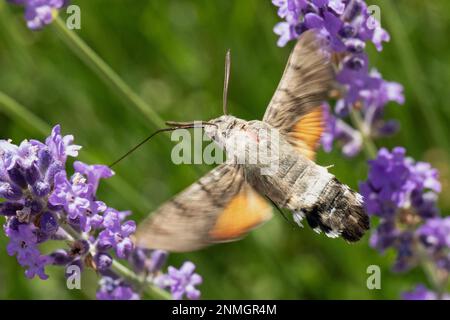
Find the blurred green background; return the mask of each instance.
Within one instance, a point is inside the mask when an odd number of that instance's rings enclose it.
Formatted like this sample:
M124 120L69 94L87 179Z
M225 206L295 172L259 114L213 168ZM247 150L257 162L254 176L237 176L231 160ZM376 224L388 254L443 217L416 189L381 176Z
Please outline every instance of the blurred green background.
M77 0L72 2L81 7L83 29L76 31L164 120L208 119L220 115L224 57L227 47L232 49L232 70L229 108L234 115L248 120L261 118L279 80L292 44L284 48L277 48L273 27L279 20L274 6L266 0L102 1ZM203 298L302 299L397 299L401 293L426 280L420 269L404 274L394 274L389 271L394 258L393 251L381 256L368 246L368 236L355 245L317 235L309 228L295 229L276 213L273 220L239 242L214 246L199 252L171 255L169 263L177 267L186 259L193 260L205 281L201 287ZM83 147L80 159L108 164L156 128L139 111L120 97L74 54L58 35L53 25L35 33L25 28L21 8L9 6L2 0L0 6L0 90L12 97L44 122L33 125L8 112L0 102L0 137L20 141L27 138L45 138L35 125L43 127L60 123L64 133L72 133ZM405 87L406 102L404 106L393 104L387 107L388 116L400 120L401 132L392 138L377 141L378 146L404 145L413 158L430 161L440 169L444 186L440 205L444 215L450 210L450 200L448 196L450 116L450 41L450 2L446 0L385 0L368 2L381 6L382 25L391 33L391 41L380 54L370 44L369 51L372 65L382 72L386 79L402 83ZM132 209L134 219L139 220L165 200L188 185L209 169L205 166L174 165L170 160L170 135L161 135L117 166L115 178L101 186L99 198L118 209ZM97 278L93 272L85 272L82 291L67 291L61 268L49 267L50 280L27 280L15 259L6 254L6 240L2 233L0 237L0 298L47 299L94 298ZM319 152L318 162L323 165L335 165L331 171L344 182L354 187L367 176L367 167L363 156L346 160L337 149L330 154ZM366 267L375 264L382 268L382 290L366 289Z

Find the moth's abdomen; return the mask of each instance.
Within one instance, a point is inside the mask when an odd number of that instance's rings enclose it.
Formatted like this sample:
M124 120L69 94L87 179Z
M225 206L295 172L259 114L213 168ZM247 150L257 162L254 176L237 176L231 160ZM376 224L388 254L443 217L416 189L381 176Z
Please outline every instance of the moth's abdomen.
M342 236L346 240L350 242L358 241L370 227L369 218L364 210L362 197L357 193L333 177L324 189L314 205L308 208L301 208L295 213L297 220L305 217L309 225L316 231L321 231L332 237Z
M258 166L245 166L245 172L246 180L261 194L266 196L280 207L290 209L294 214L294 218L299 225L304 217L310 226L317 231L321 231L332 237L342 236L346 240L352 242L359 240L369 228L369 219L364 210L362 197L347 186L341 183L325 168L300 155L288 144L281 140L280 147L278 169L274 174L262 175Z

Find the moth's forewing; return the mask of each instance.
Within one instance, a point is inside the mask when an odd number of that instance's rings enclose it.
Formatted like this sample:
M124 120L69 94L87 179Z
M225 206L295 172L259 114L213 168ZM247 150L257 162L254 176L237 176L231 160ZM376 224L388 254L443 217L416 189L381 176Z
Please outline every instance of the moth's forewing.
M362 197L340 182L325 168L317 165L305 158L314 159L315 149L324 129L323 104L327 98L333 83L334 74L329 55L320 37L312 29L301 36L292 52L280 83L264 115L264 121L277 128L289 144L280 149L280 156L281 170L285 169L286 173L280 172L278 176L271 177L272 181L271 185L273 189L280 185L281 206L287 207L297 215L298 220L305 218L310 226L317 231L322 231L331 237L341 236L348 241L358 241L369 228L369 218L364 211ZM291 146L297 151L297 155L290 151Z
M324 126L322 112L322 104L326 100L334 78L334 72L328 55L322 39L311 29L302 35L293 49L280 82L265 113L263 120L279 130L286 135L286 139L308 158L314 158L314 150L323 131Z
M242 172L242 168L227 164L222 164L210 172L179 194L161 206L145 220L140 225L136 234L137 246L179 252L196 250L216 242L232 241L238 239L251 229L270 218L271 214L271 206L245 182Z

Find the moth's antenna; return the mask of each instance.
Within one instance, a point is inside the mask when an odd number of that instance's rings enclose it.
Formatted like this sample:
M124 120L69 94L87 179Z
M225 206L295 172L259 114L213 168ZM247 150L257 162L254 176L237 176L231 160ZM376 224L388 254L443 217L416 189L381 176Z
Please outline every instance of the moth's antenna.
M223 111L224 115L228 115L227 102L228 90L230 74L231 60L231 56L230 49L228 49L225 59L225 72L224 79L223 98Z
M205 126L206 125L213 125L218 126L216 125L211 123L205 122L200 123L200 126L194 125L194 123L184 123L168 122L165 124L170 125L174 127L160 129L154 132L153 133L122 156L111 164L108 166L111 168L122 160L128 156L148 141L153 137L159 133L163 132L172 131L180 129L201 128Z

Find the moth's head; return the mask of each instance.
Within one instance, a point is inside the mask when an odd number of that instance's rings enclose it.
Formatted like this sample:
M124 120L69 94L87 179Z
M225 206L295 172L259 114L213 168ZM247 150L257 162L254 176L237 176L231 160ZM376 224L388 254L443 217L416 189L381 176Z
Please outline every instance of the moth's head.
M229 115L223 115L207 122L213 125L208 125L204 127L205 132L207 136L217 143L223 147L225 140L229 135L230 130L234 128L240 122L244 122L244 121L233 116Z

